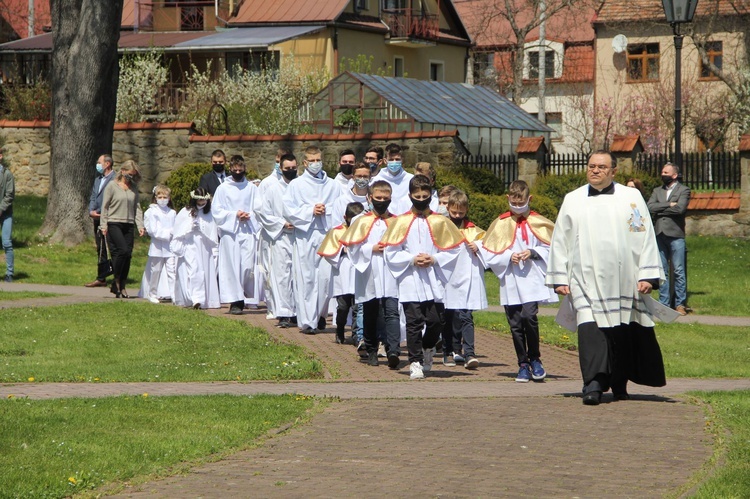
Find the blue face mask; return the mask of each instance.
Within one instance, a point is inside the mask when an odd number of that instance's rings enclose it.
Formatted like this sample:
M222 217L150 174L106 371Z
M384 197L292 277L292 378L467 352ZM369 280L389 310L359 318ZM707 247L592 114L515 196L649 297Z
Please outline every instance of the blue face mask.
M275 171L279 173L280 173L280 163L278 162L276 162L274 166Z
M96 171L101 175L104 173L104 169L102 165L97 163L96 166Z
M397 175L402 169L402 162L400 161L388 161L387 164L387 168L389 172L393 175Z

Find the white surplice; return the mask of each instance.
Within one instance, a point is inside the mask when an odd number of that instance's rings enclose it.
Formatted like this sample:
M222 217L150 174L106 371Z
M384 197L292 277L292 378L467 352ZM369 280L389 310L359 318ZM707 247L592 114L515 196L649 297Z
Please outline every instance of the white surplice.
M226 303L251 301L256 298L254 275L255 271L258 227L255 215L260 203L257 187L245 178L238 183L230 177L217 188L212 202L211 211L220 236L218 270L221 302ZM249 220L239 220L236 213L241 210L252 214Z
M353 244L346 246L355 271L355 303L363 303L378 298L384 298L389 297L398 298L398 284L396 279L386 266L383 252L374 252L372 247L380 241L387 228L386 222L371 212L370 214L355 219L353 224L364 223L369 223L369 218L378 218L373 223L367 238L359 244Z
M423 302L432 300L443 304L445 295L445 286L451 277L460 249L459 247L446 250L441 250L434 245L428 223L424 217L416 217L412 224L404 241L400 244L386 247L384 253L386 264L388 268L397 280L399 301L403 303L410 302ZM434 258L435 263L428 267L418 267L413 264L414 258L421 253L426 253Z
M172 298L172 292L174 281L174 258L169 246L175 221L176 214L174 210L168 207L163 208L156 204L151 204L144 214L144 228L151 238L146 265L144 271L138 296L142 298Z
M552 238L546 282L548 286L569 285L578 324L595 321L600 328L607 328L635 322L648 327L655 325L637 289L638 280L657 279L663 281L664 277L653 227L646 204L638 190L615 184L613 195L588 196L589 186L585 185L566 195L557 218Z
M192 217L188 208L183 208L176 218L173 237L169 246L176 257L176 274L174 290L173 303L179 306L191 307L198 303L202 309L220 307L220 300L217 279L218 234L216 225L211 214L204 214L202 209L198 210L196 217Z
M292 267L294 235L293 229L285 229L286 220L283 216L284 207L283 196L289 186L282 178L279 182L269 184L261 200L261 206L257 213L264 237L268 238L268 263L264 264L265 278L265 299L267 307L275 317L292 317L296 315L295 296Z
M268 313L266 318L274 318L273 300L266 296L266 291L271 287L267 280L270 272L271 262L270 247L271 239L261 223L260 229L256 262L255 283L255 289L258 290L257 297L258 301L265 301ZM272 172L262 180L258 186L261 203L269 188L279 183L285 183L282 174L275 167Z
M517 226L515 239L511 247L499 254L491 252L484 248L481 240L476 242L481 257L485 265L495 273L499 280L501 305L517 305L534 302L551 303L559 301L555 292L545 284L545 280L549 258L549 246L538 239L528 227L526 231L528 243L523 240L522 230L521 226ZM512 254L522 252L528 249L533 249L540 259L529 259L518 264L512 264L511 259Z
M334 202L332 210L333 210L331 221L334 227L341 225L345 220L345 214L348 203L357 202L362 204L365 211L369 211L369 204L366 195L360 196L354 193L352 189L345 189L339 198Z
M444 303L446 309L457 310L481 310L486 309L488 305L484 281L484 265L479 257L464 243L459 246L459 252L449 281L446 286Z
M317 176L313 176L306 170L302 175L291 181L283 197L284 216L295 228L293 268L295 285L297 292L296 299L298 324L300 328L316 329L319 318L327 315L331 291L331 268L326 260L317 255L317 250L328 231L333 227L331 223L333 204L341 194L341 185L330 178L323 171ZM326 208L325 215L314 215L313 211L315 204L324 204Z
M400 215L407 212L413 207L409 197L409 182L414 175L403 170L396 176L391 175L387 168L383 168L376 176L372 178L372 183L379 180L383 180L389 183L392 187L391 204L388 210L396 215Z

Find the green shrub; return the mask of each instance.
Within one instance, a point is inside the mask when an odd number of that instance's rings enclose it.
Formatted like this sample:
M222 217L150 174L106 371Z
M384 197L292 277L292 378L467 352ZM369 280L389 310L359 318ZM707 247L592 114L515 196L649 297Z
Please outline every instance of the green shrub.
M469 194L469 205L468 218L479 227L486 230L493 221L502 213L508 210L508 205L507 196L489 195L476 192Z
M51 119L51 89L49 84L42 79L32 85L16 84L8 84L2 85L2 90L3 104L2 115L4 119L13 120L25 120L29 121L38 120L46 121Z
M574 173L576 174L554 175L540 175L532 192L532 194L538 197L540 195L549 199L555 207L555 217L559 209L566 194L587 183L586 177L586 173Z
M559 208L552 199L542 194L532 194L531 198L530 207L532 210L547 218L552 221L556 220Z
M438 168L437 173L436 186L438 190L446 185L453 185L468 193L472 193L476 192L488 195L499 195L505 192L504 186L491 171L484 169L467 167L451 168Z
M213 170L210 163L187 163L182 166L171 173L165 183L171 190L171 197L173 206L176 211L187 205L190 199L190 192L198 187L202 175Z

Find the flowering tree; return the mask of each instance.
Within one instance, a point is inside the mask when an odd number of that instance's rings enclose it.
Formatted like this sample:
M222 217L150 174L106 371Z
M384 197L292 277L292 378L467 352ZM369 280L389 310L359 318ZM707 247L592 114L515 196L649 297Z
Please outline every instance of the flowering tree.
M120 60L120 69L119 86L117 96L116 122L140 122L149 111L153 111L157 107L156 98L160 89L168 81L168 68L161 63L161 53L153 50L148 52L135 54L127 54Z

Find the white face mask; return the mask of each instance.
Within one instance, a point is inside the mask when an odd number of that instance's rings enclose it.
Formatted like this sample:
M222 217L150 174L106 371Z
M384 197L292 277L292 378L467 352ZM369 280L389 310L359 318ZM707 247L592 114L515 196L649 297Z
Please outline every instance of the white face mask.
M169 202L169 199L157 199L157 204L161 207L167 207Z
M317 175L322 169L323 165L322 162L318 161L319 162L312 162L308 163L307 169L309 173L313 175Z
M513 205L509 205L510 209L511 212L517 215L519 215L525 213L529 208L529 204L527 201L524 205L520 206Z
M445 216L449 216L449 214L446 206L444 205L439 205L436 211L437 214Z
M207 204L207 202L205 201L201 202L197 202L196 204L196 208L200 210L202 210Z

